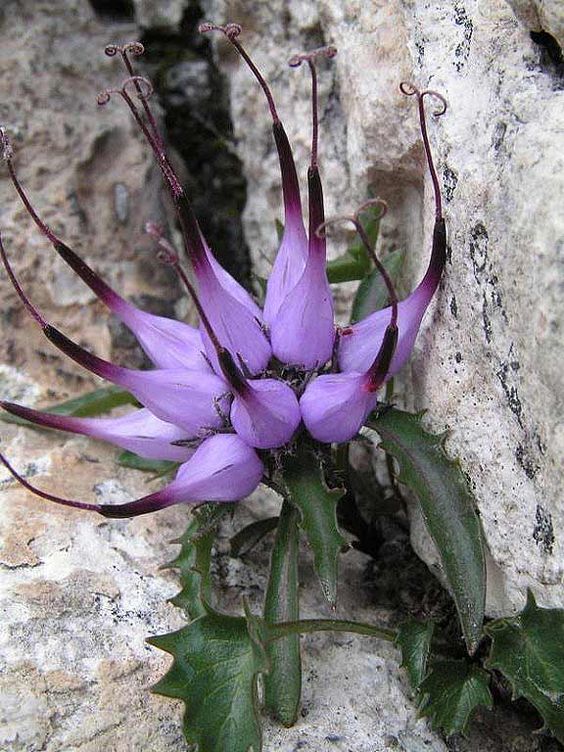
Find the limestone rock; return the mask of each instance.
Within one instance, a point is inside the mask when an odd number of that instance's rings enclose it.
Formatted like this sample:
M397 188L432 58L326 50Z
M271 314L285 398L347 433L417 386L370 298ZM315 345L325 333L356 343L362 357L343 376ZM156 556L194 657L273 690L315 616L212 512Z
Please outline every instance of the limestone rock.
M133 0L133 4L135 8L135 17L138 24L141 29L149 29L153 31L159 31L172 32L177 31L183 16L184 11L189 4L188 0L167 0L156 2L153 0Z
M563 97L552 69L544 68L528 27L504 0L458 0L452 3L397 0L293 2L289 4L211 0L206 5L211 19L243 21L247 46L270 80L304 178L308 156L309 122L309 82L305 70L287 70L286 61L295 52L323 44L335 44L340 50L331 67L320 72L321 118L321 164L329 215L349 212L365 198L370 188L388 201L391 211L385 222L383 247L404 246L410 263L404 289L412 289L426 266L432 222L432 191L424 163L414 103L398 93L398 82L406 80L444 92L450 105L446 115L429 126L445 198L450 257L442 287L427 314L410 367L404 371L408 407L429 408L428 421L433 430L452 429L449 450L460 457L473 482L491 555L488 612L495 615L524 605L526 587L532 587L541 605L564 606L564 510L560 492L564 434L562 419L562 315L559 306L558 252L564 236L561 206L564 161L559 143L564 125ZM265 218L280 209L279 182L267 111L260 91L220 39L216 51L232 84L232 112L249 185L249 199L245 216L247 237L259 264L266 266L276 247L274 228ZM413 510L413 544L427 562L435 567L438 556ZM561 3L530 3L545 20L561 16ZM339 312L345 312L351 297L346 292ZM332 254L342 249L334 242Z

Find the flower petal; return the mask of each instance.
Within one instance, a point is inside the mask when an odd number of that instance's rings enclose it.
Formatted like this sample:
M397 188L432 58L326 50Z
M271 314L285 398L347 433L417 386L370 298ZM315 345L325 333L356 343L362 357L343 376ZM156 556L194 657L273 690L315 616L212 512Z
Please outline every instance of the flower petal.
M272 355L271 348L262 326L260 311L254 302L249 298L251 305L244 304L227 290L221 283L215 273L211 264L200 266L197 272L201 304L220 343L238 360L242 360L250 373L257 374L265 369ZM217 373L221 372L216 350L202 324L200 329L209 359Z
M265 368L271 356L271 348L262 328L262 317L260 309L250 296L215 260L203 237L191 205L182 191L174 197L183 234L186 250L192 264L199 288L199 302L221 345L229 350L234 357L240 356L251 373L258 373ZM216 372L220 372L216 350L202 324L200 328L208 356Z
M17 473L7 460L0 453L0 460L17 480L28 490L41 497L62 505L89 511L95 511L106 517L119 518L136 516L159 510L178 503L196 503L208 501L237 501L251 493L258 486L264 471L264 466L254 451L235 435L218 434L209 438L201 444L192 457L179 468L176 478L161 490L129 503L114 505L99 505L62 498L38 489Z
M319 441L326 443L338 443L348 441L356 435L370 412L376 405L376 393L368 389L368 374L349 373L345 374L329 374L320 376L308 385L300 401L300 406L304 423L310 434Z
M140 515L179 503L220 502L234 502L248 496L260 483L264 471L264 467L256 452L234 434L218 434L205 440L188 461L181 465L175 479L161 491L130 503L119 505L105 505L99 509L107 517L126 517Z
M237 433L247 444L257 448L270 449L282 446L290 440L302 420L296 395L288 385L275 379L263 379L246 381L246 387L241 393L235 394L231 410L231 422Z
M148 313L137 308L124 299L108 286L81 258L62 242L58 240L53 243L55 249L63 259L81 278L116 316L134 333L143 349L154 364L161 368L173 368L177 367L198 368L209 371L209 366L202 354L204 350L204 345L197 329L186 324L169 318Z
M404 300L398 304L398 340L395 352L391 362L388 377L395 375L403 366L410 356L424 314L439 284L446 261L446 237L443 219L439 220L435 226L433 241L433 251L427 272L418 287ZM338 353L339 364L342 371L349 372L362 372L370 368L381 346L386 328L390 321L390 307L372 314L341 332Z
M229 391L225 381L211 372L183 369L158 369L151 371L140 371L117 366L90 353L66 337L52 326L46 326L43 333L61 350L78 363L95 374L127 389L146 407L161 420L175 424L185 430L190 438L200 435L203 430L210 428L220 428L224 423L223 415L228 412L229 404L226 394Z
M303 273L308 255L308 243L303 220L299 185L289 141L281 123L277 122L272 125L280 163L285 212L283 237L268 281L264 307L264 319L269 325L273 322L284 299L295 286Z
M321 182L317 168L310 168L308 175L309 201L310 213L308 258L302 276L281 304L276 316L271 323L271 342L274 355L285 364L303 366L307 369L319 368L331 358L335 334L333 318L333 302L326 271L326 238L317 236L317 230L324 222L323 198Z
M140 409L125 415L113 418L88 418L67 416L35 410L16 404L0 401L0 406L8 412L41 426L83 435L109 442L149 459L166 460L185 462L194 452L193 448L174 445L173 442L189 438L186 431L171 423L162 421L146 409Z

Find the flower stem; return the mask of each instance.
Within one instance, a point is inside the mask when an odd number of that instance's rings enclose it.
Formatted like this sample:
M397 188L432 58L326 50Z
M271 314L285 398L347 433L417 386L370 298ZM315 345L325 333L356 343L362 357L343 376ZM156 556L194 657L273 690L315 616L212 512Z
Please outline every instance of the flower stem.
M391 642L395 641L398 633L394 630L354 621L344 620L322 619L309 619L289 622L284 622L268 626L269 634L269 641L274 641L292 634L303 634L321 631L326 631L349 632L369 636L373 636Z
M290 501L285 499L282 505L271 560L270 572L264 607L264 618L270 629L276 622L299 618L299 598L298 565L299 544L298 511ZM278 721L287 727L293 726L297 718L301 694L301 664L299 634L290 634L267 647L270 669L264 680L266 710Z

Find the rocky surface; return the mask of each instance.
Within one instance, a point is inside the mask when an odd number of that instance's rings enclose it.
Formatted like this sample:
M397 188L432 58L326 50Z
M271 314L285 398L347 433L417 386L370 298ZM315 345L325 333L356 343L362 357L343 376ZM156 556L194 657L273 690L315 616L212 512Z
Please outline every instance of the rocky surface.
M405 290L424 269L430 226L430 203L413 106L397 94L397 82L407 77L447 92L451 110L432 131L447 194L452 256L444 286L430 314L413 363L411 404L430 407L430 425L456 428L450 447L461 455L474 480L492 554L492 613L520 604L524 586L531 583L541 603L559 603L562 572L562 515L556 496L557 429L558 327L553 300L556 292L557 182L562 158L554 146L559 97L552 67L543 69L524 20L503 2L411 3L269 3L209 4L205 11L218 20L244 20L248 44L273 82L304 175L308 149L308 82L305 70L287 71L285 61L294 52L329 41L340 46L339 58L321 75L323 158L330 214L355 208L372 185L392 206L384 243L407 246L411 260ZM158 568L175 554L169 543L186 524L186 511L173 509L146 519L113 522L50 506L21 491L2 473L0 588L3 627L0 637L0 748L12 752L183 750L179 706L146 691L163 671L168 659L144 643L145 637L180 625L179 613L164 602L177 588L174 573ZM12 134L20 175L49 223L123 293L161 312L184 310L175 281L157 262L142 230L145 220L163 218L159 182L146 149L117 100L101 110L94 102L97 91L120 80L117 63L102 56L104 44L138 37L140 33L176 34L188 4L180 0L107 3L102 0L10 0L0 8L0 121ZM544 749L525 724L499 716L506 733L494 735L488 714L476 724L474 741L452 740L448 745L419 721L393 648L363 638L322 635L306 639L303 716L293 730L267 729L266 749L371 752L389 750L478 752ZM138 366L142 360L125 334L59 260L27 219L0 167L0 230L22 283L47 317L98 354ZM127 499L146 491L147 477L115 467L113 450L87 441L2 425L3 450L36 484L73 497ZM256 260L263 264L275 246L274 218L279 215L279 184L264 103L246 73L221 44L216 56L232 82L231 107L249 192L244 228ZM97 382L54 351L25 314L2 275L0 396L29 405L49 405L91 389ZM343 559L341 613L369 621L392 619L394 602L377 608L385 590L383 569L368 569L368 558L355 552ZM216 577L223 605L236 608L243 594L260 603L269 540L242 561L228 557L228 528L217 546ZM304 616L324 613L307 559L303 561ZM434 556L415 518L413 540L429 564ZM251 503L236 524L258 514ZM342 313L350 290L340 295Z
M286 68L290 54L322 44L336 44L340 53L321 76L321 162L329 215L352 211L372 190L387 200L392 210L385 222L383 247L404 246L410 263L404 289L411 289L425 269L432 223L432 193L423 160L414 103L400 94L397 83L405 79L446 94L449 112L429 127L444 191L449 238L449 260L444 281L426 317L410 368L404 373L409 407L428 408L428 424L435 430L452 429L448 450L460 458L474 485L490 552L488 613L497 614L523 606L527 586L532 588L543 605L564 605L564 512L560 490L564 436L562 420L562 323L559 299L558 255L564 238L562 214L563 158L558 144L564 125L559 69L531 39L530 31L548 30L557 37L562 3L508 3L503 0L428 3L406 0L355 2L321 0L317 3L244 3L245 16L240 3L216 0L207 3L209 15L219 21L244 19L246 43L271 81L304 177L309 151L309 80L305 70ZM232 82L232 112L249 186L245 223L249 243L263 266L265 250L275 248L274 229L268 220L279 203L277 170L265 103L246 70L219 39L216 52ZM414 508L412 541L419 554L435 569L438 559Z

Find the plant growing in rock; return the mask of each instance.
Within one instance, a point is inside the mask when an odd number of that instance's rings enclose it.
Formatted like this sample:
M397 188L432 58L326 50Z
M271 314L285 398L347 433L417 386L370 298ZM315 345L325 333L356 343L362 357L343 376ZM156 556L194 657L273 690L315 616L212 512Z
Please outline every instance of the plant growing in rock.
M201 32L221 31L250 68L266 97L281 169L284 215L282 238L261 306L219 265L205 241L188 198L170 162L150 104L151 82L135 73L131 59L144 51L140 43L106 47L107 56L120 56L128 75L121 88L105 90L97 100L103 106L114 96L123 99L155 155L176 212L186 254L197 282L194 286L172 244L153 223L146 226L158 245L160 259L174 268L200 315L200 328L138 310L105 283L43 221L18 178L8 135L1 130L1 147L9 175L27 211L58 254L134 334L155 367L145 372L114 365L84 350L47 321L22 289L0 239L0 254L9 279L30 314L52 344L87 369L115 386L45 412L6 402L0 403L11 419L103 439L123 448L122 463L174 476L159 490L126 504L96 504L59 497L33 486L0 454L0 459L22 486L46 500L112 517L130 517L188 503L194 508L173 566L179 568L182 588L175 601L190 622L180 631L152 638L151 643L173 655L175 662L154 690L186 702L185 735L200 751L261 749L260 712L264 710L288 727L297 720L301 690L300 634L322 630L348 631L396 642L424 714L448 734L464 731L476 706L492 704L489 669L504 673L515 692L534 703L557 738L564 739L564 658L560 647L564 631L563 613L538 609L531 594L523 614L484 625L485 561L481 528L469 485L458 464L449 459L443 449L444 437L425 432L420 416L404 412L381 400L382 390L409 359L422 318L440 282L446 259L446 234L439 184L427 131L425 99L438 99L437 117L447 111L442 95L402 83L401 92L416 99L425 154L434 189L435 221L430 260L422 282L401 302L395 291L398 256L381 261L375 251L378 228L387 206L379 199L369 199L353 216L326 220L318 159L317 60L337 54L333 46L294 56L289 65L308 64L312 85L312 144L307 179L309 224L304 226L299 183L292 152L268 85L240 42L241 26L202 24ZM308 540L323 594L332 607L337 601L338 557L346 545L338 520L338 505L350 489L349 443L377 435L388 457L394 492L400 482L412 490L439 553L456 607L464 642L447 643L430 622L406 621L399 630L347 620L299 618L298 557L300 530ZM242 615L226 615L215 608L210 567L215 532L223 514L236 512L233 503L249 495L262 482L283 498L279 517L238 534L241 541L276 530L263 613L258 617L245 602ZM360 279L351 325L335 326L330 282ZM326 231L335 220L352 221L360 240L341 258L326 264ZM485 669L475 654L482 639L491 639L491 652ZM119 417L96 417L128 401L137 408Z

